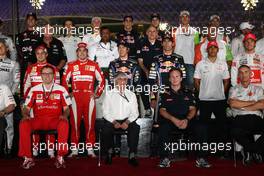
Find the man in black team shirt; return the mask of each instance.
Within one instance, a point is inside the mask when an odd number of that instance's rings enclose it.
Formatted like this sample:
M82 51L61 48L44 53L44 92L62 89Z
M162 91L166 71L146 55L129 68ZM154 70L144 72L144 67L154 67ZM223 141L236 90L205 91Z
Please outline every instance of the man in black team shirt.
M37 17L35 13L28 13L26 17L26 23L27 27L25 31L21 33L18 34L16 38L16 45L18 53L18 60L20 64L21 70L21 85L21 92L23 92L23 82L25 73L28 65L32 65L31 64L36 62L36 60L34 52L40 39L40 35L38 31L36 29Z
M48 63L49 63L55 66L60 72L60 74L62 74L64 65L66 64L67 60L67 58L65 50L63 45L61 41L54 37L53 36L52 31L53 33L52 26L49 24L48 24L42 29L46 31L42 31L44 34L41 39L39 44L37 46L42 45L46 47L48 52L48 57L47 59Z
M149 85L148 79L149 75L149 71L152 63L156 62L157 60L153 57L162 54L162 46L161 42L157 40L158 34L157 28L153 26L149 26L146 32L147 37L140 41L138 45L137 54L137 58L139 65L141 69L141 85L144 86ZM141 93L141 98L143 102L144 106L146 112L145 113L146 116L151 116L152 112L150 108L149 95L146 91Z
M158 33L157 40L161 42L162 42L162 38L164 37L165 33L165 32L160 30L159 28L160 22L161 19L159 14L157 13L153 13L151 16L151 25L157 29Z
M124 28L117 34L117 43L127 42L129 49L129 54L130 58L136 60L136 49L137 43L139 39L139 33L134 29L133 28L133 17L131 16L125 16L123 19Z

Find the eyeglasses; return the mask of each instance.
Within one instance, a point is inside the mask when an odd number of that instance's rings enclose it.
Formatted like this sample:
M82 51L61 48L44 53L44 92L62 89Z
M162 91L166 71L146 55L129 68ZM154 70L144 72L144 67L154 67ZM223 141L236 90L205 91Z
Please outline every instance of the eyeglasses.
M50 76L55 74L53 73L41 73L41 75L46 76Z

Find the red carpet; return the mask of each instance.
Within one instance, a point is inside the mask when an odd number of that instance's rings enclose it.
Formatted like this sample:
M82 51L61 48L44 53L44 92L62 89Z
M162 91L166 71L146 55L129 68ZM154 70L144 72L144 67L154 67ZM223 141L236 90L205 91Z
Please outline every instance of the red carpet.
M200 169L194 167L194 160L180 161L174 162L171 168L164 169L156 167L159 159L139 159L140 166L136 168L129 166L126 158L114 158L112 166L107 166L103 165L100 167L97 166L97 161L94 159L81 158L79 159L67 159L67 168L63 169L56 169L54 165L54 161L49 159L40 159L36 160L36 164L33 168L29 170L25 170L20 167L22 160L20 159L0 159L0 176L10 176L17 175L21 176L26 175L32 175L37 176L41 175L50 176L61 176L59 175L68 176L72 175L76 176L78 175L82 176L86 175L99 176L111 175L120 176L171 176L212 176L264 176L264 164L258 165L253 165L249 167L243 167L239 161L237 168L234 168L232 160L228 160L212 159L211 162L213 165L213 167L208 169Z

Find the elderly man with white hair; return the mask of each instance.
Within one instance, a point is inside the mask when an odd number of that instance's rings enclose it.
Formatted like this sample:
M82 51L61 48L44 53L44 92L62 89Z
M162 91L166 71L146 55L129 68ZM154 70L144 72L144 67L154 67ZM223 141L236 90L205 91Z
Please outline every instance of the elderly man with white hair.
M100 28L102 23L102 21L100 17L93 17L91 21L92 33L88 33L85 35L84 36L82 41L87 44L88 48L97 43L101 40L100 32Z
M102 133L103 145L103 150L106 155L105 164L112 164L113 142L113 135L115 130L127 130L128 134L127 136L129 151L129 158L128 163L133 166L138 166L138 163L136 159L136 155L139 138L140 126L136 122L139 115L137 101L135 93L134 93L126 88L128 78L126 73L119 72L115 77L115 88L108 92L106 94L103 104L103 113L105 121L103 127Z

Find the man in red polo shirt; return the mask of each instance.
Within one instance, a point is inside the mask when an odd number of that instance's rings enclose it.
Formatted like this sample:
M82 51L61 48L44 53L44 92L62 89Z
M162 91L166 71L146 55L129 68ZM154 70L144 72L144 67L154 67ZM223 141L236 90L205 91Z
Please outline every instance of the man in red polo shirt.
M58 133L58 144L56 148L58 149L58 155L55 164L57 168L65 167L65 163L63 157L67 152L68 148L67 144L69 124L67 118L69 115L69 105L71 105L71 101L68 93L65 88L55 83L53 79L55 71L53 67L49 66L44 66L41 70L41 75L43 83L33 87L30 91L26 99L23 111L24 116L20 123L19 132L20 132L19 151L19 156L24 157L24 161L22 166L25 170L35 165L34 161L32 157L31 146L31 134L32 130L47 130L56 129ZM30 110L33 109L34 114L34 118L30 118Z

